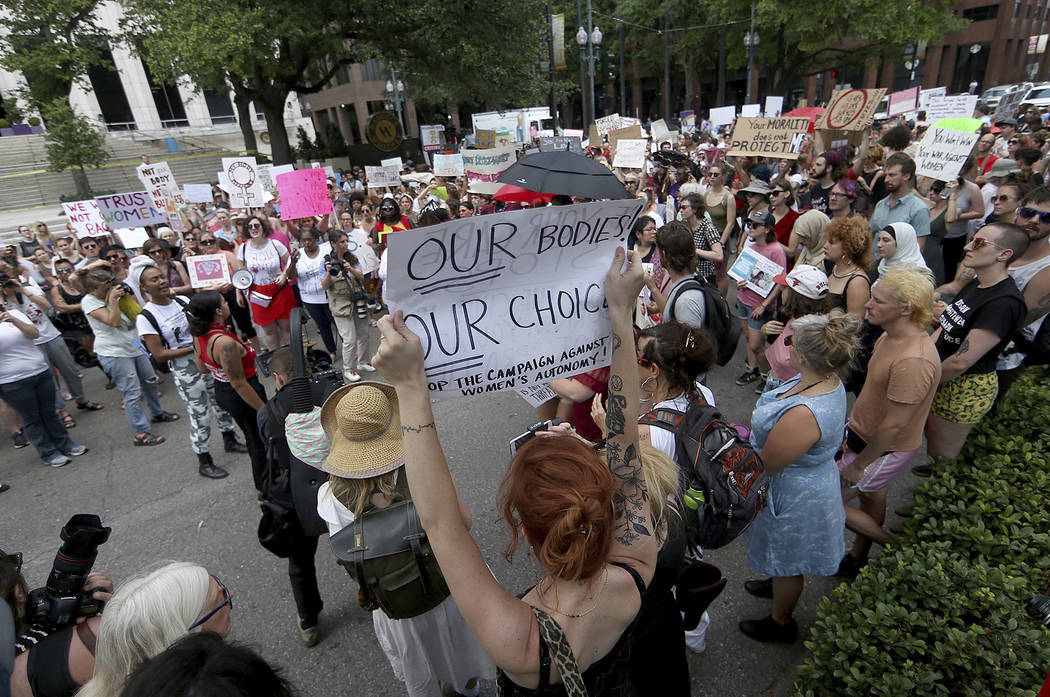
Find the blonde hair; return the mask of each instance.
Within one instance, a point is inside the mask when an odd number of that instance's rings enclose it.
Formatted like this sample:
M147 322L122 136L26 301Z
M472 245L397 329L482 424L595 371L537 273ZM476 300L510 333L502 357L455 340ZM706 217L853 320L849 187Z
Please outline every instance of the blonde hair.
M658 528L667 507L667 500L670 495L680 493L681 488L680 483L679 467L668 455L648 443L642 442L639 448L639 453L643 468L643 475L645 480L651 514ZM605 450L598 454L603 463L607 463Z
M75 272L74 276L76 280L86 292L90 293L116 280L116 276L111 268L105 265L89 266L81 269Z
M329 474L331 494L358 518L362 515L371 495L377 492L390 497L394 495L396 483L395 476L398 470L377 476L361 479L351 479Z
M127 677L146 660L161 653L177 640L189 633L189 627L205 612L210 584L209 574L203 566L187 562L175 562L131 579L120 585L107 605L99 627L93 677L76 693L77 697L108 697L119 694Z
M910 317L911 321L921 327L926 328L932 323L934 298L934 287L927 274L915 268L903 267L889 270L879 278L878 285L888 287L897 305L911 309L912 313Z
M871 163L877 165L883 164L885 159L885 150L881 144L876 143L869 146L865 154L865 158Z
M806 315L792 321L793 337L793 345L798 356L809 366L819 373L830 373L837 372L849 363L856 348L860 320L853 315L837 308L825 315L821 314Z

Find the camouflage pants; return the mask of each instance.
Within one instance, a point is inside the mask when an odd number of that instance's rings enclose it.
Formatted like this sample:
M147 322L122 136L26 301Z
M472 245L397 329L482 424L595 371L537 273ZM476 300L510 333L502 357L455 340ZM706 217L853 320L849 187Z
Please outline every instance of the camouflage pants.
M193 451L197 454L209 452L208 444L211 432L210 408L214 409L219 428L223 432L231 432L235 430L235 422L227 412L219 408L215 399L214 382L211 375L200 373L197 368L192 353L168 362L179 395L186 405L190 424L190 438Z

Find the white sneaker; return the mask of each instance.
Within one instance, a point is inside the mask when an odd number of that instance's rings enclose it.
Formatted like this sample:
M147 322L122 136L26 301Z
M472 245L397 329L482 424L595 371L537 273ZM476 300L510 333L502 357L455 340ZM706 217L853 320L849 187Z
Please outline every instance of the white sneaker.
M63 467L71 462L70 458L65 455L61 454L56 454L51 458L45 461L48 465L54 468Z
M78 457L83 455L88 452L88 448L85 446L77 444L71 449L67 452L65 454L70 457Z
M349 371L344 374L344 379L349 383L355 383L361 380L361 376L357 372L353 371Z
M367 372L375 372L376 368L369 363L363 363L359 364L359 370Z

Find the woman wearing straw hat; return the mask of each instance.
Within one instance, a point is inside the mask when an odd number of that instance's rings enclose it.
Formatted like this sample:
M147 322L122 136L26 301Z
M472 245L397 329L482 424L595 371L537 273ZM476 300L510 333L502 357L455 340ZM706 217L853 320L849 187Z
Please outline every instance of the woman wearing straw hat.
M362 382L340 388L326 400L321 413L322 426L331 443L331 449L322 467L331 477L318 491L318 512L333 536L368 513L413 498L405 474L397 393L393 387L379 382ZM374 609L372 615L375 632L397 678L405 683L409 696L442 695L442 689L451 689L461 694L478 695L480 688L479 679L495 678L495 667L466 622L435 564L422 570L432 570L436 576L420 585L430 590L421 594L417 601L421 614L401 619L391 619L383 606ZM471 515L459 500L460 521L467 530L471 525ZM372 589L362 587L358 598L367 600L373 593Z

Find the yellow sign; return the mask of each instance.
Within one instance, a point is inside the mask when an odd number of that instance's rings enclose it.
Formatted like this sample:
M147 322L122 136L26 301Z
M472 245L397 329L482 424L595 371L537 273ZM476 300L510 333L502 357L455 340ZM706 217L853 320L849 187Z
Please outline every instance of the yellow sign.
M389 111L380 111L372 115L367 122L366 131L366 138L371 145L382 152L391 152L397 150L403 141L403 132L397 115Z
M496 131L494 130L479 129L475 131L475 147L481 149L488 149L496 147L497 141Z

